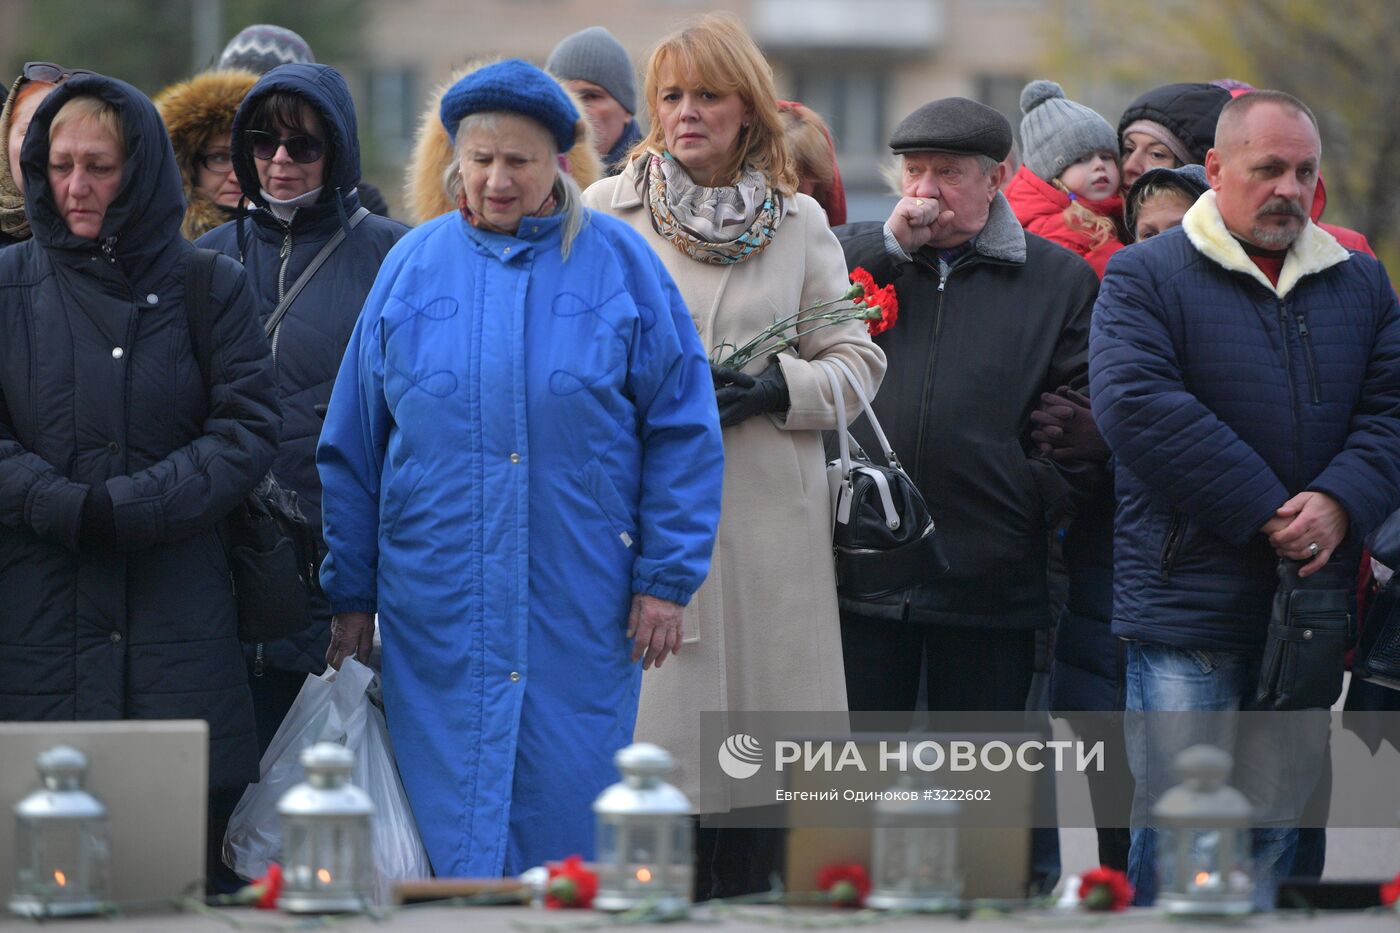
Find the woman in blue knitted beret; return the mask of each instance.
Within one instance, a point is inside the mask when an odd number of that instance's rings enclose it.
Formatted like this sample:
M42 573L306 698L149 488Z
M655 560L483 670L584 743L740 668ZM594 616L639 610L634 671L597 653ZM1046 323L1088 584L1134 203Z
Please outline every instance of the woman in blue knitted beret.
M328 556L320 578L335 614L328 662L369 654L375 612L382 632L384 706L400 772L434 870L440 876L510 875L570 853L594 854L592 799L618 776L611 757L632 739L642 668L661 664L681 646L681 611L706 575L719 513L722 449L707 360L686 307L659 259L625 224L586 210L560 156L589 143L587 125L556 81L527 63L511 59L469 73L443 96L440 115L458 156L446 182L457 209L415 228L388 253L361 314L334 389L318 451Z

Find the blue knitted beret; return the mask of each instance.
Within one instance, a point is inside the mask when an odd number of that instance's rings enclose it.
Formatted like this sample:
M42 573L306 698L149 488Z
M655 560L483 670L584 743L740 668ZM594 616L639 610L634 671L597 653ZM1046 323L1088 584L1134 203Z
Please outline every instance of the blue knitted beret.
M457 126L463 118L476 112L507 111L528 117L539 123L555 138L560 154L569 151L575 143L575 128L580 116L572 101L557 81L538 68L522 60L510 59L481 68L461 78L443 96L440 109L440 119L455 144Z

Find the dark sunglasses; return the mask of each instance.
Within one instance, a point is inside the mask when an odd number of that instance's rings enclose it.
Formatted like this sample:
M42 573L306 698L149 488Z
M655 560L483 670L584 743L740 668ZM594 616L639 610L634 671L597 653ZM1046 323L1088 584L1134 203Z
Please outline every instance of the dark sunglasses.
M27 80L55 84L61 83L71 77L79 75L96 75L94 71L83 69L68 69L54 63L34 61L25 63L22 73L23 78Z
M324 141L310 135L299 135L288 138L281 138L264 131L248 130L247 135L254 157L261 160L270 160L274 158L279 148L285 147L290 158L295 162L303 164L313 163L322 157L325 151Z

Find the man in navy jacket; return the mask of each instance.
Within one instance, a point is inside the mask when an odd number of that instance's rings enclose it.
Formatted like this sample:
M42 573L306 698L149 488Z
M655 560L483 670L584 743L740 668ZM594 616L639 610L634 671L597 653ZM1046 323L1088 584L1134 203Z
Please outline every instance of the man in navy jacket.
M1090 347L1091 392L1095 417L1117 460L1114 633L1127 640L1127 709L1132 711L1249 710L1256 689L1279 557L1305 561L1300 577L1322 570L1354 577L1362 537L1400 503L1400 307L1382 266L1370 257L1346 250L1308 219L1322 150L1316 122L1307 106L1283 93L1259 91L1235 99L1223 110L1206 166L1211 189L1188 212L1181 227L1118 254L1108 266L1094 313ZM1177 749L1142 730L1129 730L1128 743L1137 789L1129 874L1142 904L1155 899L1154 835L1138 819L1171 782L1170 761ZM1277 879L1293 871L1297 830L1256 830L1255 849L1263 877Z

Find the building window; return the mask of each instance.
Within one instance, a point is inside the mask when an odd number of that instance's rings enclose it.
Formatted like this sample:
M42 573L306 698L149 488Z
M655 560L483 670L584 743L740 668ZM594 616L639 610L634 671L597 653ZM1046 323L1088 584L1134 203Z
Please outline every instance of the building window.
M975 84L975 94L977 100L997 110L1005 116L1013 127L1018 127L1022 116L1019 103L1021 91L1030 80L1023 75L993 74L977 76Z
M369 77L370 127L375 139L385 143L396 143L412 137L416 123L418 102L416 98L414 72L413 68L380 68L372 70Z
M888 72L882 70L853 68L813 68L808 65L791 69L793 90L797 100L824 117L831 129L838 155L868 155L882 151L887 143L886 111L891 82Z

